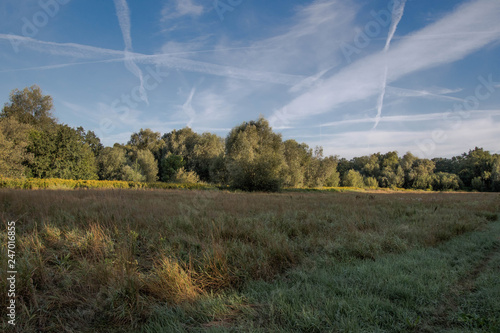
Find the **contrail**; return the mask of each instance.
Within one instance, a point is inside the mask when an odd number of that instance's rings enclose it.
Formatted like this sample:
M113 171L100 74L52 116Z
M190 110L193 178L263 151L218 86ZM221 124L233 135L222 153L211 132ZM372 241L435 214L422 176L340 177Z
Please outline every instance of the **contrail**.
M253 81L283 85L292 86L299 84L306 78L302 76L298 75L285 74L273 72L257 72L250 70L242 69L235 67L226 66L180 58L175 58L171 57L167 54L149 55L134 54L134 60L144 64L152 65L156 65L178 70L182 70L227 78ZM76 62L42 66L30 67L14 69L0 70L0 73L4 73L39 70L49 70L81 65L120 62L125 61L124 57L109 59L84 62Z
M192 106L192 100L196 91L196 89L197 88L193 87L188 98L182 107L183 110L189 118L189 121L186 126L191 128L192 123L194 122L195 115L196 115L193 107Z
M187 71L229 78L262 82L292 86L300 84L306 77L299 75L257 71L182 58L175 57L175 55L179 55L191 53L227 51L233 49L222 49L168 53L151 55L136 53L129 53L135 62L148 65L156 65L174 69ZM87 58L110 57L110 59L106 59L86 62L79 62L5 70L0 70L0 73L13 72L31 70L46 70L86 64L109 63L125 61L125 51L108 49L72 43L61 43L41 41L26 37L0 33L0 40L9 40L39 52L45 53L57 56L67 56L75 58ZM248 49L254 49L254 47L248 47ZM243 48L232 48L235 49L245 49Z
M132 45L131 32L130 11L128 6L126 0L114 0L116 11L124 41L125 45L125 51L124 49L125 59L125 67L140 80L140 89L141 99L148 104L149 104L146 92L144 88L144 79L143 74L141 70L135 62L132 53Z
M386 56L395 33L398 25L403 16L406 0L402 0L402 1L398 7L395 1L392 13L392 20L388 35L385 46L383 51L385 56ZM382 90L377 102L377 114L375 118L375 123L373 128L375 129L380 121L386 91L388 70L387 58L385 58L385 64L382 82Z

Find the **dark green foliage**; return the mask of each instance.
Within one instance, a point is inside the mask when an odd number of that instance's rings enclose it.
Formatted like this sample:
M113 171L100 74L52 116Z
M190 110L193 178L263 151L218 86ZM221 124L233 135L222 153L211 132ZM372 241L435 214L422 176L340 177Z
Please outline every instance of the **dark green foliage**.
M165 141L161 137L160 132L154 132L150 129L142 129L137 133L133 133L127 145L135 148L138 150L149 150L153 154L155 159L160 160L161 156L161 153L165 146Z
M371 154L367 159L366 164L362 164L360 171L362 171L364 175L368 177L372 177L378 179L380 176L380 166L379 162L380 154Z
M208 133L204 133L199 136L193 149L192 158L192 170L199 176L201 180L208 182L213 181L217 181L216 179L212 179L211 174L211 169L212 172L216 171L217 165L217 160L222 156L223 158L225 149L224 144L224 140L215 134Z
M454 190L459 190L462 186L463 184L461 180L457 175L449 173L441 172L439 172L434 175L434 179L432 184L432 188L435 190L441 191Z
M235 128L231 131L226 140L226 164L229 175L230 183L232 187L248 191L279 191L282 185L282 180L280 176L286 165L283 151L283 147L281 135L273 132L267 121L261 117L256 121L246 122Z
M404 173L402 167L398 165L394 169L391 167L384 167L379 178L379 183L381 187L394 188L392 187L398 188L403 187L405 178L404 177Z
M411 184L411 188L418 189L427 189L432 188L432 175L435 167L434 162L427 159L419 159L415 161L411 170L409 173L409 183Z
M363 176L357 171L353 170L349 170L345 176L343 180L343 186L350 187L363 187L364 185Z
M84 128L80 126L76 130L81 138L82 138L82 142L88 145L96 157L99 156L99 155L104 147L99 139L94 132L89 130L90 131L85 132Z
M84 139L79 135L78 131L66 125L55 125L53 129L46 131L35 130L30 133L30 143L27 148L27 152L33 155L33 159L26 163L29 170L29 175L33 177L44 178L83 179L97 179L97 166L94 155L88 144L84 143Z
M354 165L352 161L348 160L345 158L341 158L338 162L338 164L337 169L339 173L341 178L342 178L346 175L348 171L354 168Z
M38 129L46 129L56 124L56 121L52 114L53 102L51 97L43 95L41 90L38 86L34 85L28 88L25 88L21 91L17 89L13 90L10 95L10 103L5 104L0 115L0 118L12 118L17 120L18 122L31 125Z
M163 179L161 180L166 182L171 180L180 169L184 167L185 163L183 157L179 155L168 154L162 159L161 166Z
M5 105L0 116L4 121L9 121L10 125L14 121L29 127L29 131L24 127L19 125L15 139L17 148L23 150L17 152L17 161L13 161L11 155L11 168L17 169L17 176L22 176L19 167L19 157L23 160L26 175L43 178L51 177L67 179L97 179L97 168L95 158L102 146L93 132L85 132L81 127L76 130L66 125L58 124L52 114L53 103L51 96L44 96L39 86L32 86L21 91L16 89L10 94L10 103ZM11 136L6 127L2 132Z
M103 148L99 155L97 160L98 166L98 174L100 180L120 180L124 179L123 174L123 169L126 164L126 153L124 148L118 146L112 147L114 148L108 147Z
M283 170L283 177L284 185L288 187L304 187L306 182L305 177L305 172L307 167L310 162L311 158L311 153L309 147L305 144L300 144L294 140L287 140L283 143L284 145L284 157L286 162L286 166Z
M170 153L176 155L182 156L185 163L185 167L189 170L192 170L194 166L193 156L194 154L194 149L198 141L199 135L190 129L191 128L187 127L180 130L174 130L171 132L163 135L163 139L166 144L164 154Z
M38 85L21 90L15 89L10 95L10 102L5 104L0 115L0 175L12 177L56 177L70 179L80 178L110 180L145 181L149 182L181 180L199 181L250 191L279 191L282 187L305 188L338 187L341 182L346 186L418 189L423 190L453 190L500 191L500 156L478 148L451 158L420 159L409 152L400 158L396 151L357 157L349 160L335 156L324 156L322 147L311 148L306 144L291 140L282 141L281 135L274 132L265 118L243 123L233 128L225 140L214 134L208 133L198 134L188 127L163 134L145 128L133 134L126 145L116 143L113 148L103 146L94 132L84 130L81 126L75 129L63 124L58 124L52 113L52 97L43 95Z
M24 177L26 173L26 168L24 164L32 159L32 155L27 152L26 148L29 144L28 134L32 127L26 124L20 123L15 118L5 118L0 120L0 175L8 177Z
M228 173L226 168L225 159L225 154L223 153L218 156L213 158L210 165L209 170L210 179L212 183L219 184L227 184L228 182Z
M132 163L137 163L146 182L154 182L158 180L158 166L153 154L150 150L144 149L137 151L136 160Z
M183 160L183 166L186 172L194 172L203 181L217 183L225 182L227 178L224 162L225 158L225 151L224 140L220 137L214 134L208 133L198 134L193 132L191 128L178 129L164 135L165 147L163 150L163 157L170 155L182 156ZM166 167L167 175L160 174L162 179L170 179L172 173ZM163 172L164 168L161 164L160 172ZM180 168L174 168L176 173Z
M500 192L500 156L496 156L494 161L493 163L491 177L491 190L496 192Z
M365 177L364 180L365 185L370 188L374 188L378 187L378 183L376 179L373 177Z

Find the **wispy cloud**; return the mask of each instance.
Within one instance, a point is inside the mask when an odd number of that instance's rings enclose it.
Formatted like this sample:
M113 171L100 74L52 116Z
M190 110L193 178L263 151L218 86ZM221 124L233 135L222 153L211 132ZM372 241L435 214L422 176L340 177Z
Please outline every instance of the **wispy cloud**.
M15 43L21 47L30 49L39 52L45 53L56 56L65 56L79 59L84 58L106 58L119 56L123 57L124 53L123 51L109 49L73 43L62 43L42 41L27 37L11 34L0 34L0 39L9 42Z
M380 82L383 77L386 60L389 65L387 83L391 83L406 75L442 64L454 62L491 43L500 39L500 2L495 1L475 0L460 6L452 13L433 24L403 39L385 54L381 52L367 57L350 65L331 77L324 80L322 84L314 87L300 95L281 109L276 111L269 120L276 125L283 125L276 122L289 122L313 115L334 111L347 103L362 100L375 95L380 91ZM440 38L427 38L438 34Z
M290 92L295 93L299 92L303 90L311 88L313 85L317 84L320 79L329 71L334 67L330 67L330 68L325 69L314 75L308 77L303 80L298 84L290 88Z
M131 27L130 16L130 11L128 6L126 0L114 0L114 2L118 19L125 45L125 51L132 51Z
M162 21L166 21L170 19L188 15L196 17L201 15L204 11L204 7L202 5L196 4L191 0L174 0L167 3L164 7L162 11Z
M348 3L342 0L315 0L306 5L295 8L295 14L277 29L275 25L269 28L268 37L250 43L251 49L238 52L228 52L222 54L226 63L262 71L274 71L298 74L306 77L327 71L341 64L343 59L338 47L344 39L354 38L354 21L356 17L358 6L352 2ZM219 48L228 48L227 43L221 42ZM256 20L253 24L262 24ZM301 91L302 86L296 88Z
M135 62L134 56L132 54L133 49L132 47L131 28L130 11L128 6L126 0L114 0L117 15L122 33L123 38L125 45L124 56L125 54L125 64L126 68L140 80L140 88L139 90L141 99L148 104L149 103L146 91L144 87L144 76L142 71L139 67Z
M378 152L398 151L401 155L410 150L413 154L426 158L441 157L450 157L461 153L478 146L491 151L497 151L500 140L500 132L498 131L499 121L492 118L500 114L499 110L490 110L482 112L473 111L470 119L464 119L459 129L437 125L428 126L424 129L402 130L386 128L373 131L356 130L330 134L325 132L308 137L308 142L312 145L318 144L323 146L326 154L336 154L346 158L352 158L356 156L368 155ZM434 146L432 152L422 150L418 144L432 139L434 130L440 130L442 140ZM441 114L427 116L427 121L434 123L433 116L440 118ZM382 124L387 117L382 117L381 124ZM367 124L374 120L370 119ZM303 139L299 134L298 138Z
M75 115L88 121L89 120L93 121L98 124L98 120L102 118L102 114L94 109L91 109L87 107L67 101L63 100L60 100L60 102L65 108L69 110Z
M403 2L394 2L393 5L392 15L392 19L388 35L385 46L383 51L386 56L389 50L392 39L403 16L406 0L401 1ZM384 101L384 97L386 92L387 81L388 69L388 65L386 61L384 68L384 73L382 81L382 90L379 96L377 103L377 114L375 118L374 128L376 128L380 120L381 115Z
M419 97L431 99L442 100L446 100L460 102L464 103L464 99L446 95L456 93L462 91L462 89L457 89L453 90L449 89L432 89L420 90L408 89L390 86L386 86L386 94L390 96L403 97Z
M22 46L41 52L76 58L97 58L96 62L108 62L125 61L130 64L128 68L137 76L141 76L140 69L133 65L137 63L158 65L169 68L200 73L233 79L246 80L293 86L291 92L296 93L317 85L326 73L341 62L338 52L338 46L343 37L352 35L352 23L356 14L356 8L339 0L317 0L310 5L297 8L297 13L286 28L286 32L246 45L221 43L213 50L196 50L204 44L190 45L186 50L186 46L172 41L167 46L166 53L151 55L140 54L131 52L132 42L130 35L130 12L125 0L114 0L125 43L125 51L112 50L83 45L45 42L13 35L0 35L0 39L16 38L22 41ZM201 9L192 9L201 6L185 0L169 2L170 8L178 8L179 13L198 13ZM30 67L30 71L34 69L46 70L92 62L81 62L77 63L59 64L46 66ZM192 55L204 53L204 61L187 59ZM220 64L220 59L224 59L224 64ZM335 40L331 38L332 34L336 36Z
M228 78L264 82L293 86L298 84L303 81L306 77L299 75L292 75L268 71L244 69L232 66L221 65L208 62L186 59L172 56L171 54L163 54L149 55L129 52L128 57L136 62L144 64L160 65L168 68L177 69L217 76L227 77ZM4 34L0 34L0 39L6 41L13 39L21 41L23 46L37 51L53 55L90 59L101 58L102 60L91 61L87 62L78 62L26 68L17 70L44 70L84 64L97 63L109 63L123 61L128 58L124 51L114 50L72 43L58 43L41 41L16 35ZM210 51L216 53L226 51L217 49ZM210 52L208 49L202 52Z
M385 123L395 122L399 123L410 122L430 122L441 121L446 122L449 116L451 116L450 112L443 112L441 113L417 114L412 115L408 115L386 116L380 118L380 122ZM320 127L331 127L348 125L355 124L369 123L373 122L374 118L361 118L359 119L353 119L343 120L321 124ZM486 117L493 116L500 116L500 110L475 110L468 113L477 116Z
M192 101L194 96L196 92L196 88L194 86L191 90L189 95L186 101L182 106L182 110L184 114L188 116L189 120L186 126L191 127L195 119L196 113L192 105Z

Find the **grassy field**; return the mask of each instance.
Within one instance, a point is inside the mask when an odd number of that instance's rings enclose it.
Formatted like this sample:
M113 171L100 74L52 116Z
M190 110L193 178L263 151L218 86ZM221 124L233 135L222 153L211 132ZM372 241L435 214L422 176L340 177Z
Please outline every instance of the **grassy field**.
M34 332L487 332L500 332L500 326L500 195L491 193L289 192L277 194L168 190L24 190L1 189L0 194L0 216L3 227L0 237L2 254L0 292L7 295L7 222L16 220L17 317L15 330L8 326L6 316L2 314L1 331ZM0 307L5 310L8 298L0 296Z

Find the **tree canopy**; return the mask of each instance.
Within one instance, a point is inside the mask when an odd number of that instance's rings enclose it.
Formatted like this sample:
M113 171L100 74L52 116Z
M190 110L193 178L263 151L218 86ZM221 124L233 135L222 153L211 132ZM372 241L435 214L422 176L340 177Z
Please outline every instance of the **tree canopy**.
M43 94L39 86L33 85L34 86L20 90L16 89L11 92L10 97L10 103L6 103L3 108L0 118L7 118L16 119L19 123L28 124L40 129L45 129L50 126L55 124L56 120L53 115L52 111L53 107L53 102L51 97Z
M211 133L197 133L190 128L175 129L163 134L147 128L131 134L130 139L126 144L115 143L113 147L104 147L96 134L81 127L75 128L59 123L53 115L53 105L52 98L43 94L37 85L22 90L14 89L0 114L0 175L8 177L24 177L117 180L153 182L209 182L248 191L277 191L284 187L302 188L343 186L400 188L448 191L461 189L483 191L500 191L500 156L478 148L451 158L422 159L409 152L401 156L395 151L356 157L349 160L335 156L324 156L323 147L310 148L307 144L290 139L283 141L281 134L275 133L264 116L235 126L225 138Z
M234 128L229 134L226 140L226 165L228 172L230 182L233 187L249 191L276 191L280 189L282 185L281 173L285 165L284 150L281 135L274 133L269 125L268 121L261 117L256 121L245 122Z

